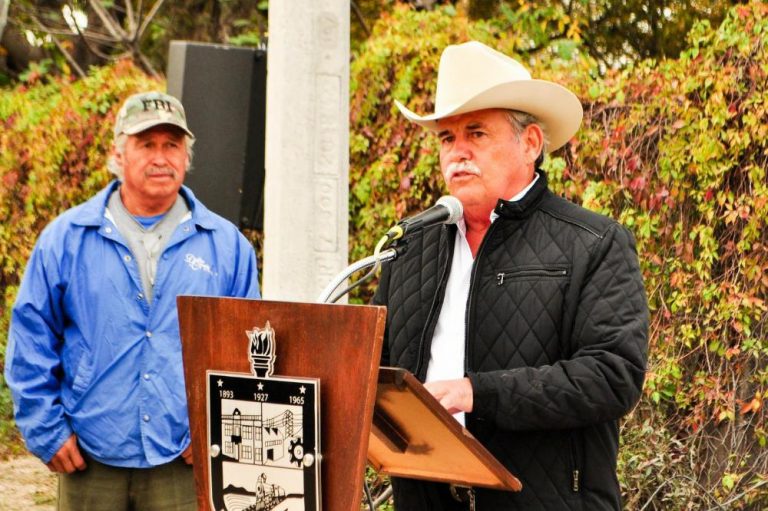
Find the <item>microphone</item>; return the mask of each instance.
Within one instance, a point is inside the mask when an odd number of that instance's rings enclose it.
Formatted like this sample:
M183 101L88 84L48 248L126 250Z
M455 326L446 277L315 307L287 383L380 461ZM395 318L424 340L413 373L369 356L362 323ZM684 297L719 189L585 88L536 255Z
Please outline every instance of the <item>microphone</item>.
M396 240L402 238L406 233L420 230L433 225L442 224L455 224L463 215L463 207L461 202L457 198L447 195L440 198L433 207L415 215L399 221L397 225L391 228L387 233L387 237L391 240Z

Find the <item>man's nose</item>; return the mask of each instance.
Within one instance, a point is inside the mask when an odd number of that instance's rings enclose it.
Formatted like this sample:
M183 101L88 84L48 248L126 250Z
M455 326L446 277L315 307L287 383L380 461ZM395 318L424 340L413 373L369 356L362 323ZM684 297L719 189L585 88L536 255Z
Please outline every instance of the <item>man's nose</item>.
M472 151L467 139L462 136L457 136L450 150L449 159L450 162L458 162L468 160L472 160Z
M155 165L163 163L167 163L169 160L166 148L158 147L153 151L152 156L152 161Z

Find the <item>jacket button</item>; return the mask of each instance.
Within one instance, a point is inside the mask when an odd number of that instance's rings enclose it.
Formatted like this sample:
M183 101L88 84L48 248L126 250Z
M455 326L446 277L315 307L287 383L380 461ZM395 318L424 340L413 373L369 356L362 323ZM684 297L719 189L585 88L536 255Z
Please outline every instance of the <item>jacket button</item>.
M149 422L150 418L148 414L147 416L146 413L142 418L144 422Z
M106 227L105 230L106 233L109 234L112 232L112 228L110 227Z
M130 255L125 255L123 258L125 262L130 262L132 258L131 257Z

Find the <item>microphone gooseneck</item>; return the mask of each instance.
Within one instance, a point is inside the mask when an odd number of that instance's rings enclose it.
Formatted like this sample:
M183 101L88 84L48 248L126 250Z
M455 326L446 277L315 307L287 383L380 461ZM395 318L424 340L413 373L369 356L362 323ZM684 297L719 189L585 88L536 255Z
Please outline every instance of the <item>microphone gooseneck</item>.
M453 196L442 196L434 206L420 213L402 220L388 231L378 242L372 255L349 266L332 280L320 294L318 301L322 303L333 303L353 289L373 276L383 262L392 260L403 254L407 248L407 244L394 244L390 247L385 249L390 243L401 238L408 232L413 232L436 224L455 224L463 215L463 208L461 202ZM364 276L334 295L334 291L352 274L366 268L371 268Z

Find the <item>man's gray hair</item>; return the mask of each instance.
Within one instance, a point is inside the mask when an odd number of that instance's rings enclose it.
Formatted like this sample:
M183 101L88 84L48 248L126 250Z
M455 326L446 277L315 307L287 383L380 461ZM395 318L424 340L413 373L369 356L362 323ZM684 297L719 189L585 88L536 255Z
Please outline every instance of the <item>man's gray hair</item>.
M122 180L124 176L123 167L118 163L114 154L110 153L107 162L107 169L111 172L120 180ZM195 139L188 135L184 135L186 152L187 152L188 160L186 171L189 172L192 167L192 162L194 153L193 148ZM120 154L124 154L125 147L128 135L122 133L112 142L116 152Z
M521 135L525 128L532 124L538 125L542 130L544 139L542 149L539 155L535 161L535 167L538 169L543 162L549 145L549 138L545 126L533 115L523 112L515 110L505 110L505 116L512 126L517 135Z

